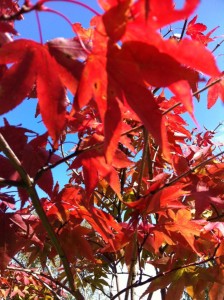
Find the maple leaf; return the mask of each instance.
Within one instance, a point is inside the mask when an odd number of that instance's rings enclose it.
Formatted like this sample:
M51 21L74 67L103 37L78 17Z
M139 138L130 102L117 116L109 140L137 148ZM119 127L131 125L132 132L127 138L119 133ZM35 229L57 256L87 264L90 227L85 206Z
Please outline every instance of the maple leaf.
M115 168L125 168L131 165L133 163L127 159L125 155L119 150L117 150L114 156L112 164L108 165L105 159L103 149L101 146L100 148L91 150L80 154L75 159L71 164L70 169L77 169L83 165L83 170L85 181L86 187L87 197L89 197L100 180L105 179L121 199L120 188L120 184L118 174Z
M6 213L0 212L0 228L1 232L0 247L0 253L1 255L0 268L2 272L7 266L9 262L18 251L23 247L31 242L37 244L41 245L41 243L32 229L24 220L18 213Z
M24 147L22 159L21 161L24 168L31 177L34 178L38 170L39 170L44 166L49 163L54 163L61 159L60 158L60 157L54 154L52 156L46 149L48 134L43 134L33 139ZM47 194L51 196L53 187L53 179L51 170L47 170L37 181L37 183L41 189L43 189Z
M117 0L98 0L99 5L106 11L109 10L114 7L118 6L118 4L121 5L122 8L122 4L125 4L125 6L127 2L129 4L133 2L133 0L124 0L120 1L120 2L119 4ZM114 21L113 18L112 20Z
M221 298L223 298L224 294L224 285L223 287L224 280L223 282L224 271L222 265L223 267L223 260L224 246L223 239L220 243L218 248L216 254L218 258L216 261L217 266L214 268L213 272L205 275L208 275L205 277L207 277L211 274L213 275L211 279L209 278L212 283L212 286L210 290L209 291L209 296L211 300L215 300Z
M84 257L92 261L94 260L93 252L88 241L87 242L86 238L91 230L85 227L83 227L79 225L73 226L69 223L69 229L68 226L64 227L63 228L60 232L59 238L63 246L63 248L66 252L68 258L70 262L75 262L77 258L82 258Z
M0 132L4 137L7 142L10 146L13 151L20 160L22 159L24 148L25 148L27 144L28 138L26 135L28 133L34 133L34 132L28 129L18 126L14 126L10 125L6 119L4 119L4 125L6 126L0 127ZM1 166L2 166L0 171L1 177L6 178L4 179L18 180L18 173L15 171L10 162L5 156L0 155Z
M122 116L120 102L129 107L138 115L145 125L154 136L159 144L163 146L168 157L165 125L160 111L151 92L142 84L140 80L142 76L138 70L138 65L133 59L128 47L124 50L111 47L108 50L105 58L101 55L104 53L93 53L89 56L82 75L75 101L75 105L76 109L83 107L94 97L104 125L105 145L107 162L111 162L120 137ZM136 54L139 49L141 44L136 50ZM104 66L107 71L107 73L102 67ZM105 78L103 82L101 78ZM151 118L147 118L150 114Z
M207 30L207 26L201 23L196 23L197 18L198 16L196 15L188 24L186 32L186 34L190 35L194 35L193 36L206 30Z
M7 180L7 179L12 180L17 180L18 178L18 174L14 169L12 165L9 160L5 157L1 155L0 156L0 165L1 163L0 175L1 177Z
M27 144L28 140L28 138L26 134L30 133L35 134L35 132L26 128L24 128L20 126L16 126L10 125L8 121L4 117L4 126L0 127L0 132L4 137L7 142L10 146L13 151L19 159L21 159L24 148Z
M150 195L150 189L148 192L150 196L145 197L133 202L125 202L126 205L132 208L137 209L142 213L145 214L153 213L162 211L163 210L167 210L168 206L170 208L183 208L185 207L179 200L180 197L183 197L188 194L187 192L183 190L183 186L182 184L178 184L173 186L165 188L160 191L155 193L154 195Z
M201 23L195 23L197 19L197 14L188 24L186 32L186 34L191 36L191 38L200 42L205 45L206 45L214 39L210 38L211 35L218 27L215 28L209 32L205 35L203 32L207 29L207 26Z
M148 7L149 5L147 22L153 27L157 29L161 28L167 25L182 19L184 19L188 18L197 7L199 3L199 0L190 0L184 2L184 5L182 9L175 9L175 5L173 1L171 0L165 0L159 3L157 0L150 0L148 5ZM141 5L145 11L146 3L145 5L146 0L138 0L136 6Z
M193 82L198 80L197 74L186 68L184 65L197 69L210 75L217 75L221 74L215 64L214 58L208 50L198 43L186 39L178 43L171 41L164 41L156 32L152 32L152 29L145 20L141 23L138 10L138 16L132 19L128 18L130 1L123 1L120 3L110 2L105 5L113 6L101 17L97 19L95 25L97 29L94 33L92 51L88 57L81 79L74 104L75 109L77 110L85 106L93 97L96 103L104 126L105 146L106 160L111 163L121 131L121 125L122 117L120 103L132 109L150 132L155 138L157 143L162 146L166 158L170 159L170 155L165 126L161 113L151 93L148 88L149 86L162 87L168 87L183 103L193 118L193 111L192 96L189 85L194 86ZM144 29L149 30L150 27L150 32L149 37L145 38ZM122 44L118 46L113 43L120 39L122 40ZM195 5L195 1L190 1L187 5ZM166 5L170 6L170 1L166 1ZM116 11L120 11L119 16L116 16ZM195 58L200 56L200 60ZM174 19L177 17L176 12ZM115 20L111 23L111 19Z
M25 128L10 125L5 119L5 126L0 128L0 132L4 137L16 155L21 161L22 165L29 175L34 178L38 170L48 163L54 163L60 159L60 157L54 154L50 155L46 149L48 134L44 134L33 139L28 143L28 138L25 133L34 133L34 132ZM1 165L5 167L1 169L0 173L3 178L8 179L19 181L20 177L17 171L14 170L9 160L5 157L0 155ZM53 186L53 178L50 169L37 180L37 184L48 194L51 195L52 190ZM22 206L28 198L28 194L27 194L24 189L18 189L21 194Z
M212 208L214 206L218 208L216 209L223 209L224 205L224 201L218 196L216 194L215 190L209 189L209 187L205 182L199 181L197 184L195 190L197 191L192 190L190 197L191 199L191 196L194 201L195 199L195 207L196 212L195 214L197 219L206 209Z
M165 26L179 20L188 18L196 8L199 3L199 0L189 0L184 3L184 8L176 10L174 2L171 0L164 0L161 4L156 0L137 0L139 1L124 0L120 1L112 0L103 1L105 0L99 0L99 3L103 9L107 11L111 18L108 17L108 22L110 18L110 23L111 28L119 27L127 21L121 17L125 15L123 9L127 12L129 5L131 12L132 16L137 15L141 17L143 21L147 20L147 22L152 28L157 29ZM121 14L116 14L116 11L120 13ZM169 11L169 14L166 13Z
M208 90L208 94L207 105L208 109L209 109L215 104L219 97L224 103L224 81L223 77L220 81L211 86ZM215 81L218 78L214 78L214 77L210 79L207 84L209 84Z
M5 64L14 63L3 75L0 81L0 101L1 105L0 114L3 114L14 108L18 105L28 96L32 89L34 84L36 83L38 100L40 111L43 121L47 128L50 136L51 136L54 142L54 146L57 148L59 136L64 128L66 120L66 104L65 89L59 76L56 71L58 66L56 62L48 52L46 47L33 41L21 39L4 45L0 50L0 63ZM14 86L13 90L10 86Z
M179 238L181 242L185 241L191 248L194 252L198 253L198 251L196 247L195 246L195 237L199 237L203 225L204 224L197 221L191 220L191 212L187 209L179 209L175 214L173 210L168 210L168 214L171 219L173 219L173 221L169 223L169 222L166 223L164 227L169 233L174 241L177 241Z
M176 272L172 273L170 273L166 274L162 277L157 278L151 282L149 286L141 296L140 299L144 299L143 297L148 294L153 292L159 289L162 289L169 285L174 279L175 278L175 274Z
M120 224L113 218L113 216L95 207L88 207L88 210L85 206L76 204L76 208L75 210L71 212L71 214L79 218L85 219L92 227L95 230L100 234L105 243L108 243L112 248L114 252L116 248L116 240L121 238L120 237L121 229L122 229ZM107 252L107 247L106 250Z

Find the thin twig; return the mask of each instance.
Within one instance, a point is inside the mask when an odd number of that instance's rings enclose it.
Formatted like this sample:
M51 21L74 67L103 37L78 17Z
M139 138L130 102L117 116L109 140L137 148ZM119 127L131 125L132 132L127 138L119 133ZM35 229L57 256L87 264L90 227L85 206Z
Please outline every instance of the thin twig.
M136 198L138 199L140 195L142 183L142 181L144 170L146 160L147 156L148 146L149 136L148 131L144 128L143 127L143 132L144 142L142 156L141 164L139 174L138 181L138 185L136 194Z
M210 87L214 85L222 80L223 76L215 80L209 84L199 90L198 90L191 95L194 96L195 96L210 88ZM162 112L162 115L165 115L183 103L179 102L177 103L165 111Z
M149 193L154 194L164 189L165 188L170 186L177 182L181 179L185 177L191 173L192 173L197 169L204 166L214 159L223 154L224 154L224 150L215 155L202 162L198 164L192 168L191 168L185 172L181 174L177 177L170 181L166 183L161 187L156 190L152 193L152 192ZM145 197L149 195L150 194L147 194L142 197Z
M221 42L217 44L211 52L214 53L221 45L224 41L223 39Z
M118 293L110 299L113 300L117 298L117 297L128 290L132 289L133 287L137 287L142 286L155 280L161 277L163 277L170 273L186 268L194 266L198 266L204 264L208 262L220 258L215 256L218 248L219 247L219 243L215 250L213 255L210 257L202 261L198 262L191 263L181 266L177 267L172 269L158 274L144 281L140 282L136 282L133 284L125 288Z
M184 24L182 28L180 39L181 40L182 40L185 32L188 20L189 19L185 19Z

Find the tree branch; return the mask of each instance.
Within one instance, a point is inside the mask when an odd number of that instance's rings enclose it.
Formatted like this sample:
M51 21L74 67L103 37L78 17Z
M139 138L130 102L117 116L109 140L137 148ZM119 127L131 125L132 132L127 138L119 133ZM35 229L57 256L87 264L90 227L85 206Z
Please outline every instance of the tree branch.
M4 185L9 186L20 187L24 187L24 183L21 181L19 181L11 180L0 177L0 186L6 186Z
M24 169L20 161L12 150L7 142L4 138L2 134L0 134L0 148L8 159L14 168L19 174L21 178L24 183L26 190L39 217L46 231L62 262L69 284L71 290L74 296L79 300L85 300L79 291L75 290L74 286L74 282L70 267L64 251L54 231L51 226L47 217L41 205L37 192L35 188L35 184L33 178L30 177Z

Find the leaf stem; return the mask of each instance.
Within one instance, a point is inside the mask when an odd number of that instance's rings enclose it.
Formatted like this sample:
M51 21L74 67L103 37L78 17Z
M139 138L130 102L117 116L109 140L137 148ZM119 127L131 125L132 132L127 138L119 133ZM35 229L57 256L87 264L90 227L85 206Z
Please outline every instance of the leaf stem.
M40 21L39 14L37 10L35 10L35 13L37 22L38 28L40 39L40 43L43 44L43 38L41 26Z
M45 0L44 3L51 2L65 2L74 4L80 6L93 13L94 15L99 16L101 15L94 9L90 6L89 6L86 4L80 1L72 0Z

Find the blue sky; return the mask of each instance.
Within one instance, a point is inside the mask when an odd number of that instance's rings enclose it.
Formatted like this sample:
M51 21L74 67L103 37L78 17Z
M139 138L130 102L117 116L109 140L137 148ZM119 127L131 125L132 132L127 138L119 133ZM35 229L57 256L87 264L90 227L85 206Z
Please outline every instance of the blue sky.
M219 37L210 45L210 49L213 49L217 43L221 41L224 37L224 20L223 16L224 8L224 1L220 0L210 1L206 0L202 0L197 10L192 16L192 17L198 14L198 21L207 25L209 31L219 25L221 27L212 35ZM3 116L7 118L12 125L22 124L22 126L44 133L46 130L41 123L41 119L37 118L35 122L33 116L35 112L36 102L32 99L30 100L25 100L22 105L19 106L11 112ZM68 23L57 15L46 12L40 12L39 14L44 42L57 37L73 37L74 33ZM199 104L195 99L195 113L197 121L200 125L212 130L216 127L219 122L224 120L224 107L220 100L217 103L212 109L208 110L206 109L207 101L207 92L204 92L201 96L201 100ZM79 22L85 27L89 27L89 22L93 15L92 13L80 6L69 3L56 1L46 5L64 14L70 19L72 23ZM24 15L24 20L15 23L15 27L20 34L20 37L40 41L37 23L34 12ZM224 42L215 53L220 69L224 69ZM96 0L87 0L82 2L99 11L100 9ZM172 26L174 32L180 32L183 23L177 23ZM179 9L185 1L183 0L177 0L176 3ZM195 125L188 116L186 119L193 128ZM0 126L2 123L2 116L0 119ZM22 4L24 0L20 0L19 3ZM64 169L60 169L62 173Z

